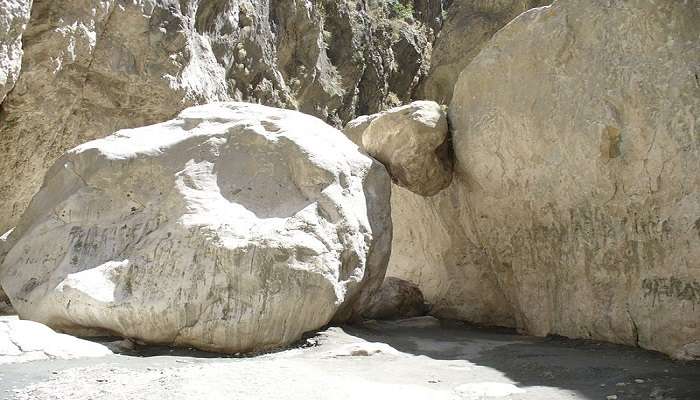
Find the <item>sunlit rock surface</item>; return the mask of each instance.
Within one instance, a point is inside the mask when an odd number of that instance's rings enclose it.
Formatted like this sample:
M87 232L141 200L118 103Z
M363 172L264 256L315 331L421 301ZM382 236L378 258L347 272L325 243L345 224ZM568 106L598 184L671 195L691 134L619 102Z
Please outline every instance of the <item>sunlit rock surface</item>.
M243 103L217 103L185 109L176 119L160 124L118 132L111 136L84 144L63 155L50 169L41 189L9 238L11 248L0 268L0 281L20 315L72 334L115 334L149 343L193 346L202 349L229 352L264 350L296 342L303 333L352 316L354 307L361 308L384 278L391 243L390 178L382 165L363 154L341 132L313 117L296 112Z
M18 320L14 317L0 317L0 365L50 359L69 359L89 357L102 357L113 354L108 348L100 344L76 338L68 335L57 333L44 325L31 321Z
M440 2L417 0L413 15L397 14L389 2L357 2L353 0L140 0L36 0L32 6L31 17L24 35L23 67L15 88L1 105L0 116L0 233L13 227L38 189L46 170L67 150L84 142L109 135L119 129L131 128L168 120L188 106L218 101L246 101L301 111L321 118L338 127L358 115L374 113L411 99L421 77L428 71L431 45L442 18ZM19 0L0 0L0 100L3 96L4 47L5 37L11 39L11 53L15 55L21 50L16 29L28 2ZM4 32L9 9L12 28L8 37ZM17 56L12 56L13 72L19 65Z
M23 51L22 50L22 36L30 15L31 0L0 0L0 103L1 105L8 92L12 90L19 76L21 67Z
M346 135L368 153L386 166L395 183L423 196L431 196L450 185L453 173L453 163L449 140L447 117L442 107L437 103L430 101L416 101L404 106L393 108L383 112L367 116L363 116L349 122L344 129Z

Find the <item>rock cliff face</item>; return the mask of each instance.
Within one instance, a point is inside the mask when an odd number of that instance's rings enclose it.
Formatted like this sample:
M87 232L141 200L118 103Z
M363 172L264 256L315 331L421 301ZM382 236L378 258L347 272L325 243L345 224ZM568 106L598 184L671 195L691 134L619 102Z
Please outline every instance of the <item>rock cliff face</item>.
M365 308L371 293L381 285L389 257L391 235L389 175L381 164L362 153L342 133L318 119L298 112L244 103L218 103L185 109L176 119L156 125L121 131L108 137L83 144L60 158L48 172L45 182L7 241L13 246L0 266L0 280L20 316L75 334L115 334L145 342L188 346L231 353L264 350L284 346L300 339L302 334L328 324L332 318L341 323Z
M529 11L502 29L461 74L449 112L453 133L457 174L451 187L430 199L422 199L403 190L394 191L395 240L390 274L417 282L438 315L511 326L539 335L550 333L633 344L690 359L700 337L700 135L700 66L700 3L678 2L560 0L550 7Z
M453 0L447 11L447 16L433 47L430 70L418 89L419 98L433 100L442 104L449 104L452 97L453 89L460 73L488 42L493 35L521 13L531 8L551 4L552 0Z
M31 0L0 0L0 105L5 98L7 93L13 88L20 72L22 57L22 43L21 38L30 14Z
M436 30L441 26L442 8L439 2L416 1L400 9L391 1L365 2L330 0L217 0L157 1L35 0L25 35L23 71L12 94L4 100L0 114L0 171L0 232L13 226L36 191L47 168L63 152L82 142L104 136L119 129L167 120L189 105L224 100L242 100L301 110L339 126L359 114L373 113L410 99L429 66L429 54ZM3 20L0 15L0 43L5 43ZM16 29L12 29L13 54L17 53ZM11 9L20 8L14 0ZM0 46L0 61L4 51Z

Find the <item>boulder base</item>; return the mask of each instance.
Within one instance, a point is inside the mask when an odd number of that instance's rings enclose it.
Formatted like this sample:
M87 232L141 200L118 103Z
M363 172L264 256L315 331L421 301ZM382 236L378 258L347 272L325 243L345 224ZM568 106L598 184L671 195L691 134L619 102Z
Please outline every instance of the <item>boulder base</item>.
M391 277L387 277L381 286L375 293L366 309L362 311L362 317L369 319L392 319L409 318L422 316L430 311L430 305L425 302L423 295L417 285L399 278Z

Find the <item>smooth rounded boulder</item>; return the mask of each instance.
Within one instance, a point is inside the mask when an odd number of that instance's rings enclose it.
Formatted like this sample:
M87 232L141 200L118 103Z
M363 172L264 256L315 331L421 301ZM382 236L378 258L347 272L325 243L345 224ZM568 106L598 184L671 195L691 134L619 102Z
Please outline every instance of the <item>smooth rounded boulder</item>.
M355 143L386 166L396 184L422 196L433 196L448 186L452 180L453 166L446 113L440 105L431 101L417 101L412 103L369 116L363 116L349 122L344 129L344 133Z
M186 346L231 353L264 350L288 345L333 320L343 321L355 315L383 280L391 245L390 178L383 166L360 152L342 133L316 118L296 112L243 103L218 103L186 109L170 122L120 132L82 145L62 156L50 169L41 188L8 240L10 248L0 269L0 281L21 317L46 324L58 330L83 335L115 334L148 343Z
M461 71L478 55L482 48L486 47L495 34L521 13L532 8L551 4L552 0L471 0L469 1L453 1L446 11L446 17L442 28L433 45L430 61L430 70L420 84L418 91L422 98L436 101L442 104L449 104L453 94L453 89Z

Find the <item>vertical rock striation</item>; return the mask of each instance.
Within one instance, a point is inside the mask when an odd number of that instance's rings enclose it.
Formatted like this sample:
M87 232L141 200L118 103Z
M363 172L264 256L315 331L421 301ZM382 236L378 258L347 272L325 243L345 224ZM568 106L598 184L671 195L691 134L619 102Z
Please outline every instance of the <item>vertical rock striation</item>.
M239 100L296 109L322 118L337 126L360 114L376 112L410 99L429 66L431 43L443 17L437 6L417 1L410 14L397 14L389 2L372 3L332 0L191 0L183 1L69 0L63 1L35 0L25 36L23 71L13 92L7 98L0 113L0 204L0 232L12 227L39 186L40 180L49 165L63 152L80 143L106 135L118 129L145 125L170 118L187 106L215 101Z
M550 4L553 0L474 0L464 1L454 0L447 10L447 15L442 28L433 46L430 69L421 83L418 92L420 98L424 99L433 100L441 104L449 104L452 97L453 89L460 73L489 41L493 35L521 13L531 8Z

